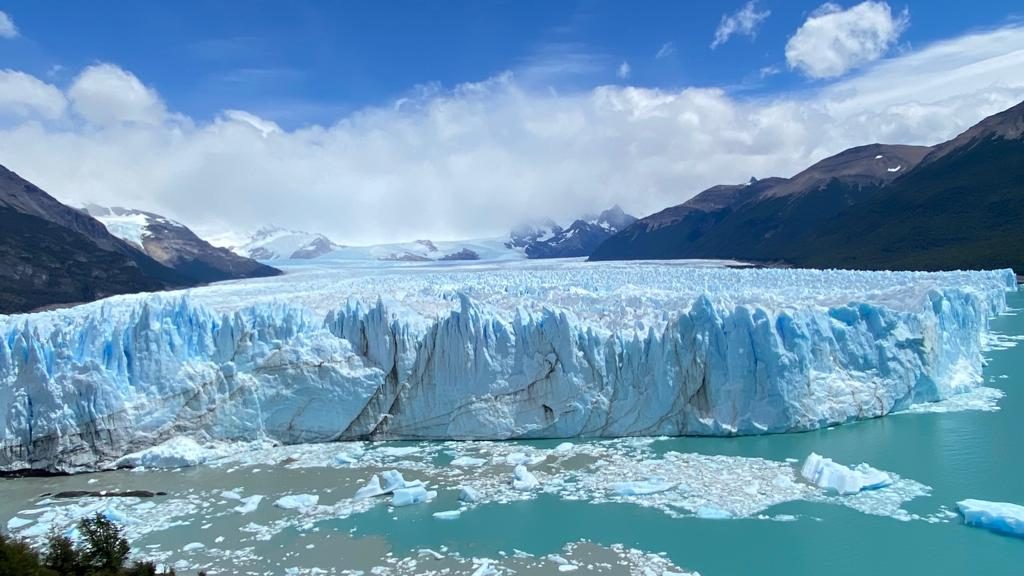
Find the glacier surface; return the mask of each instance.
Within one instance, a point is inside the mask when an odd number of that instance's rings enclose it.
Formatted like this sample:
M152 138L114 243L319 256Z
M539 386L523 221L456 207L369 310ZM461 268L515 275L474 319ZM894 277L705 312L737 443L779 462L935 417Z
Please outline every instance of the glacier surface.
M705 268L665 263L527 263L357 268L301 267L282 277L221 284L174 293L122 296L65 310L0 317L0 469L89 470L114 464L119 458L182 436L198 441L266 439L286 444L353 439L480 439L753 434L805 430L873 417L966 392L979 384L988 319L1005 308L1005 292L1016 287L1012 271L924 273Z

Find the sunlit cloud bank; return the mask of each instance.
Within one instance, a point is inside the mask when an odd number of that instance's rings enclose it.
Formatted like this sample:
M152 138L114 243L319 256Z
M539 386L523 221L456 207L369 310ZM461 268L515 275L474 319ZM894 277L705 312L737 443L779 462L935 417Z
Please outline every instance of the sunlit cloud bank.
M510 73L452 88L418 87L401 100L347 114L334 124L290 130L242 109L227 109L215 118L191 118L176 112L147 81L113 64L96 64L81 71L67 86L58 86L19 71L0 71L0 162L70 203L89 201L154 210L179 219L203 231L251 229L269 223L324 232L347 243L498 235L521 220L549 216L562 220L618 203L639 216L683 201L708 186L773 175L788 176L812 162L851 146L874 142L937 143L991 114L1024 100L1024 27L1012 27L972 34L872 64L857 75L829 83L813 83L799 93L752 99L712 87L693 87L673 91L622 86L604 86L572 94L540 89Z

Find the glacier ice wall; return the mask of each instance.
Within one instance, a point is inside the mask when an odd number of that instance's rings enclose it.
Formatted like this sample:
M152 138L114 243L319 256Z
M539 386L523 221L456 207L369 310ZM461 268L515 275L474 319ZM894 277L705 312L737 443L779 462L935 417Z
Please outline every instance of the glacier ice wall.
M734 435L804 430L880 416L913 404L941 400L980 382L982 342L989 317L1005 308L1005 291L1015 284L1011 271L963 275L977 283L926 290L918 305L893 307L859 301L837 306L728 304L703 294L644 330L612 329L563 308L495 308L458 292L455 308L427 319L380 301L354 300L320 318L303 305L265 303L221 313L186 296L157 295L91 306L53 323L33 315L0 318L0 469L88 470L173 436L233 440L267 438L286 443L317 442L345 439L486 439L647 435Z

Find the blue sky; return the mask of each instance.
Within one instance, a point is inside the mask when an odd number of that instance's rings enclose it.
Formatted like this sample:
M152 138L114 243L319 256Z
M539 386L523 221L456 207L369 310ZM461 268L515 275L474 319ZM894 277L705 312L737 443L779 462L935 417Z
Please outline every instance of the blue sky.
M329 122L352 110L400 97L414 86L432 83L448 86L484 79L509 69L533 84L568 90L615 83L650 87L717 86L760 94L804 88L811 80L786 68L785 42L821 1L759 1L757 11L770 13L757 28L755 37L736 35L714 49L710 46L723 16L740 10L746 2L648 1L628 2L601 0L549 1L266 2L165 2L111 1L100 3L30 0L5 3L3 9L16 19L21 38L3 46L1 64L61 83L92 62L113 62L139 76L159 92L171 108L196 117L210 117L223 108L243 108L287 126ZM931 0L920 4L894 50L906 50L971 30L1005 24L1024 8L1012 1L969 2L949 0ZM624 79L616 74L624 61L631 73ZM763 69L782 71L762 79ZM911 7L891 3L894 13Z
M206 235L244 234L268 223L325 233L344 243L497 236L525 220L550 217L563 222L619 204L638 217L684 201L709 186L768 176L788 176L844 148L876 142L931 145L953 137L984 117L1024 101L1024 6L1008 1L963 2L948 0L796 2L773 0L713 2L612 1L206 2L109 1L98 3L22 0L0 4L0 162L68 203L92 202L151 210L181 220Z

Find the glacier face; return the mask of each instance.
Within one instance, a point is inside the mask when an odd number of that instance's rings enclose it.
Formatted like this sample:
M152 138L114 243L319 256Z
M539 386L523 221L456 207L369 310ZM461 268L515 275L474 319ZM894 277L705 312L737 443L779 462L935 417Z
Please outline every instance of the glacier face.
M200 441L266 439L292 443L356 439L484 439L650 435L729 435L807 430L886 414L918 403L940 400L973 387L980 381L982 341L989 317L1003 310L1006 290L1016 288L1013 272L887 273L825 271L705 269L666 264L563 264L558 265L402 267L368 270L307 268L285 277L222 284L170 294L124 296L67 310L0 318L0 469L88 470L110 464L126 454L184 434Z

